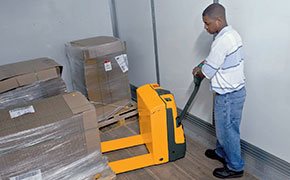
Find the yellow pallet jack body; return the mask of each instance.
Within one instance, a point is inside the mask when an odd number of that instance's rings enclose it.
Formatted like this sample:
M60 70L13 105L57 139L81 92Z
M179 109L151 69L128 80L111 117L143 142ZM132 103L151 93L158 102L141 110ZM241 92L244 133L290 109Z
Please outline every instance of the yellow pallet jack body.
M148 151L147 154L132 157L111 162L109 164L113 171L117 174L137 169L153 165L163 164L164 163L174 161L185 156L186 146L183 128L181 121L184 117L187 110L199 87L199 83L192 94L190 99L182 112L182 118L177 117L177 109L173 95L168 91L163 89L157 84L147 84L137 88L137 101L139 120L140 134L128 137L102 142L101 143L101 149L102 153L118 150L140 145L145 145Z

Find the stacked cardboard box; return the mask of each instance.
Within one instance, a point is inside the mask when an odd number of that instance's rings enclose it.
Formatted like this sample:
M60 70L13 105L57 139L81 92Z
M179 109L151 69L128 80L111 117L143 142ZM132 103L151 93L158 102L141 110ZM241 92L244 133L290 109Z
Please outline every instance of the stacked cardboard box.
M29 60L0 66L0 109L10 106L16 105L23 104L33 100L44 98L63 93L67 90L64 82L61 78L62 66L58 64L53 60L48 58L39 58L37 59Z
M0 110L0 179L6 180L11 179L13 180L27 178L56 180L59 179L94 179L96 175L101 179L111 179L115 176L107 164L107 160L100 152L100 147L98 125L94 106L79 92L71 92L73 93L64 94L40 100L34 101L24 107L22 106Z
M68 43L66 46L67 55L71 64L71 71L74 89L80 91L88 97L88 99L94 103L96 108L98 121L101 121L106 119L120 109L125 106L131 101L131 97L128 76L128 65L125 44L117 38L105 36L91 38L75 41Z

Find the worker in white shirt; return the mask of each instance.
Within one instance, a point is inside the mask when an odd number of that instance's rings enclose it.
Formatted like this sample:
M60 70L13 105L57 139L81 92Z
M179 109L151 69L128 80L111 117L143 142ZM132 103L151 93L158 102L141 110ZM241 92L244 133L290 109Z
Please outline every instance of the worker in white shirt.
M214 108L214 115L217 141L215 149L210 149L206 150L205 155L209 158L217 160L223 163L223 167L217 168L213 171L213 176L220 178L231 178L242 177L244 173L244 161L241 155L240 134L240 126L243 108L246 96L244 69L243 42L237 31L227 24L225 12L225 8L221 5L217 3L213 3L204 10L202 15L205 29L206 29L208 33L216 35L211 47L209 54L198 66L193 69L192 73L196 76L209 79L211 84L211 90L215 93Z

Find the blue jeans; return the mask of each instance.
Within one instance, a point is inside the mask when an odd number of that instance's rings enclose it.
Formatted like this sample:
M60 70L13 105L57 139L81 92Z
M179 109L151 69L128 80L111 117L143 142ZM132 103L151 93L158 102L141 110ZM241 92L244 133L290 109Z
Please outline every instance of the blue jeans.
M240 126L243 108L244 102L245 102L246 92L244 86L242 89L233 92L220 95L218 94L215 96L214 111L216 130L217 141L216 148L216 152L219 156L224 158L226 160L227 166L230 170L236 171L240 171L244 169L244 161L241 156L240 133Z

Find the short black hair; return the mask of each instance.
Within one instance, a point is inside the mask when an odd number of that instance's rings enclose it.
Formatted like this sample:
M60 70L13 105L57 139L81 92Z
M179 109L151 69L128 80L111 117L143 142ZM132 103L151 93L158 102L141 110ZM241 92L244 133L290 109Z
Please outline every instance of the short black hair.
M214 19L219 18L223 18L224 20L226 16L225 15L225 9L221 4L217 3L214 3L210 5L203 11L202 16L207 16Z

